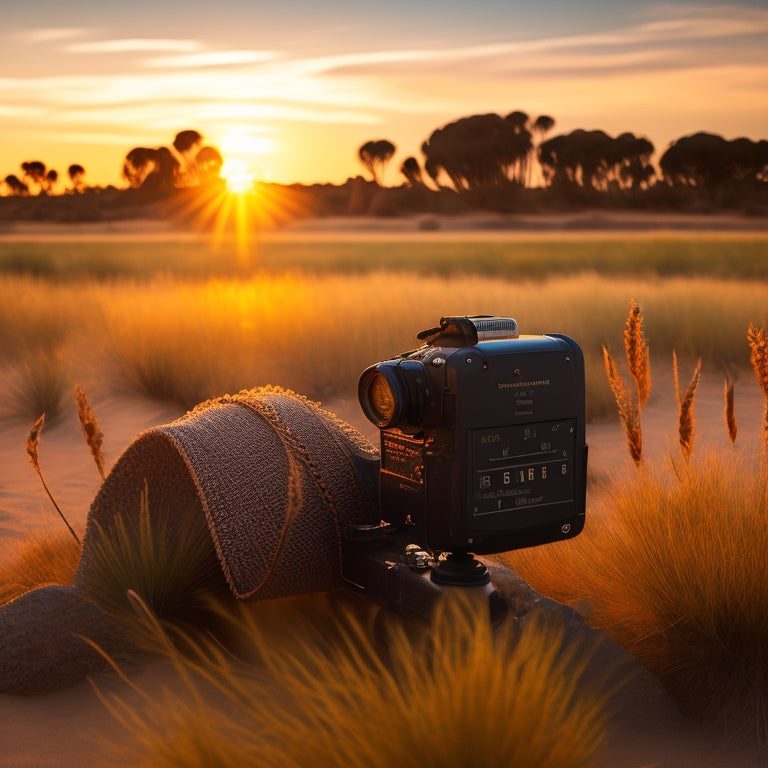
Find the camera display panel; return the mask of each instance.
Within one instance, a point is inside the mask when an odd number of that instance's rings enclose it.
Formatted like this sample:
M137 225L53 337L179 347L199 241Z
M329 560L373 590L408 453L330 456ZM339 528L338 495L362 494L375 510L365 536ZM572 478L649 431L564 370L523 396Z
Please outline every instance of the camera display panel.
M470 516L478 523L500 514L505 515L551 504L574 501L575 494L576 419L564 419L487 429L471 430L470 445L471 449L469 503Z

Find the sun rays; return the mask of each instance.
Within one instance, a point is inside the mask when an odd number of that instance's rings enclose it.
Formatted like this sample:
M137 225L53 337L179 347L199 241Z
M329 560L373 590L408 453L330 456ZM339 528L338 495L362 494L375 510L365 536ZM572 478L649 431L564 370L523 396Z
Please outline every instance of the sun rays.
M255 181L245 166L236 160L228 160L222 170L222 177L201 186L182 190L169 205L174 218L210 237L215 248L234 246L237 256L237 262L240 269L249 270L258 265L258 240L261 231L275 228L294 218L313 214L311 201L301 190ZM231 161L232 167L226 168Z

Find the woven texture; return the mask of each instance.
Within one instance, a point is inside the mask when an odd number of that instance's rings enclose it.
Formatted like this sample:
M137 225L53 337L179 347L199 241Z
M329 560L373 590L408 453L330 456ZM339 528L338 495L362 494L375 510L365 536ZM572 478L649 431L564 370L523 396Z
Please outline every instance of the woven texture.
M305 398L283 389L261 388L206 402L175 422L150 429L139 436L119 458L91 505L76 585L89 569L89 541L118 514L124 518L138 515L140 494L146 489L150 510L180 509L191 518L182 524L207 524L223 573L234 595L244 599L265 599L341 587L341 530L349 523L378 523L378 453L359 432Z

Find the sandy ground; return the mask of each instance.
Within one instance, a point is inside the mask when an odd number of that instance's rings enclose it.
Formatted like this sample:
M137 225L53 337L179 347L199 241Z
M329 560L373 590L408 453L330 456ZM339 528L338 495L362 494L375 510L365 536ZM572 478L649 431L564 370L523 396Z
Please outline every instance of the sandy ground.
M43 696L21 697L0 695L0 767L59 768L113 764L111 746L129 738L87 681L73 687ZM768 221L739 217L648 217L599 213L542 220L535 217L491 217L448 219L425 217L397 221L385 220L346 222L342 228L346 236L404 237L429 231L429 237L524 237L560 232L571 238L582 232L614 236L618 231L700 233L716 238L719 232L765 233L768 237ZM750 768L766 763L732 745L714 747L703 735L687 730L664 702L634 690L635 712L616 722L599 765L614 768L649 765L674 767L713 766ZM0 422L0 557L31 533L63 528L25 454L25 443L30 424L14 421ZM101 483L82 437L74 406L55 424L44 429L38 455L48 483L76 530L83 530L89 505ZM180 417L180 409L146 400L113 398L92 402L104 436L104 453L108 467L143 429ZM655 371L653 395L642 417L645 453L650 461L663 461L666 454L677 456L676 409L670 372ZM587 438L590 448L590 477L596 481L633 470L620 425L616 421L588 424ZM696 401L696 453L727 442L723 419L722 378L705 370ZM753 455L759 451L763 400L754 376L745 370L736 383L736 413L740 432L735 450ZM68 227L33 225L14 227L0 232L0 240L36 239L71 237L77 239L130 238L138 236L136 221L107 225ZM340 221L312 219L264 235L275 238L338 237ZM160 665L143 670L134 679L139 688L159 697L164 686L175 687L171 673ZM331 402L323 404L374 440L377 432L362 416L357 402ZM140 703L138 692L108 676L96 680L99 687ZM158 223L148 223L141 231L159 240L190 236Z

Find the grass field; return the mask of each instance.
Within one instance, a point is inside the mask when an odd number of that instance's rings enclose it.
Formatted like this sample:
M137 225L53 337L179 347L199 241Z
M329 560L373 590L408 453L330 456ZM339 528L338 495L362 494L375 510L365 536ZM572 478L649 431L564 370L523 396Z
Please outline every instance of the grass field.
M207 397L272 382L317 398L354 397L357 377L365 366L415 345L414 334L446 314L484 312L515 315L523 332L565 332L585 349L589 416L615 416L616 406L603 370L602 344L620 359L630 298L641 304L653 362L670 359L673 350L687 363L701 356L706 368L722 373L749 368L747 326L768 327L768 240L735 235L707 240L698 237L558 240L524 243L369 242L265 243L249 268L235 253L176 243L0 243L0 339L5 415L32 421L43 410L54 411L75 380L91 391L147 396L191 406ZM759 458L727 453L673 461L664 467L644 466L621 480L614 478L591 488L587 528L571 542L507 554L504 561L543 594L575 604L655 673L684 710L702 722L720 724L728 737L743 734L767 744L768 710L766 536L766 468ZM248 705L229 722L207 708L188 708L182 698L167 708L169 728L178 735L178 752L155 729L155 711L123 712L153 764L170 764L182 753L197 759L210 719L233 736L231 753L216 757L233 764L250 750L282 745L288 740L280 716L260 705L266 689L243 681L227 667L201 674L219 674ZM329 697L312 700L292 728L357 729L362 701L364 720L389 716L348 693L368 685L390 687L394 696L417 680L437 696L448 669L416 669L405 641L400 678L365 662L346 667L344 659L318 664L312 645L303 647L308 664L279 655L269 663L290 665L298 686L287 695L303 696L305 681L325 668ZM476 646L483 705L473 709L487 725L487 692L492 689L500 707L519 706L516 685L542 692L541 679L523 680L530 658L552 665L551 685L573 685L557 636L540 638L533 633L523 661L508 658L502 678L491 637L460 639L463 654ZM79 554L70 543L42 540L18 549L8 567L0 568L0 602L37 583L68 579ZM586 727L585 763L599 739L602 716L598 701L564 713L563 734ZM137 579L110 564L131 562L124 554L104 558L118 579L99 579L121 597ZM352 745L364 751L343 756L349 765L377 743L367 733ZM531 711L536 724L557 701L544 696ZM252 724L241 716L252 711L267 742L251 741ZM451 674L468 661L449 650ZM409 726L419 715L406 708L396 714ZM467 712L459 711L457 723L472 723ZM142 572L148 558L139 556L136 568ZM304 759L298 739L296 764Z
M414 333L433 324L444 314L498 313L515 316L523 333L560 332L573 336L583 348L587 362L590 418L609 416L615 411L602 371L600 346L620 347L622 322L631 297L643 306L655 354L667 360L674 348L682 358L704 357L705 366L721 371L748 366L744 335L747 324L768 325L768 239L735 234L706 240L698 236L624 239L448 242L441 240L375 242L346 240L330 241L265 242L250 254L259 264L247 267L229 246L214 247L201 242L0 242L0 356L11 393L2 410L34 419L42 409L54 416L62 395L74 383L116 389L191 406L208 397L262 384L279 384L316 398L354 397L357 376L365 366L415 346Z
M410 272L421 276L481 275L512 280L533 280L592 272L605 276L682 277L710 277L727 280L768 279L768 236L743 233L669 234L581 235L577 236L500 239L438 236L415 239L355 239L355 234L313 240L310 235L294 240L256 239L245 250L230 240L217 244L201 239L155 240L47 240L43 242L0 242L0 273L28 274L55 280L118 277L145 278L160 274L189 278L249 276L255 271L279 272L298 271L307 274L362 274L380 271Z

